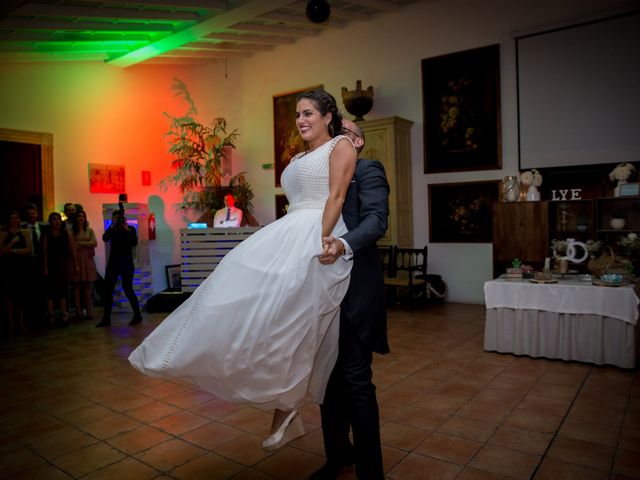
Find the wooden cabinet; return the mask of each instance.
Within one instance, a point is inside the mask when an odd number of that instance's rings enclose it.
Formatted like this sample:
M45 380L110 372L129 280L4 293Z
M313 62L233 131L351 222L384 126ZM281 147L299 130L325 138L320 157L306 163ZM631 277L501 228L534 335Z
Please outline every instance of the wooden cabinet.
M504 273L506 268L511 266L511 262L516 258L520 259L523 263L532 265L539 269L544 263L545 258L549 256L549 229L548 202L496 202L493 206L493 243L494 277Z
M564 240L568 238L573 238L580 241L585 241L595 239L595 218L594 201L591 199L580 200L564 201L552 201L548 202L549 208L549 237L550 241L555 239L560 240Z
M379 241L379 245L396 245L404 247L413 247L412 206L411 156L410 145L410 130L413 122L393 115L393 117L359 122L358 125L363 129L365 136L365 146L359 157L378 160L384 165L390 187L389 206L390 210L388 230L383 238Z
M621 239L631 233L640 234L640 196L631 197L605 197L564 201L518 202L496 202L493 207L493 256L494 276L502 275L515 257L538 268L543 265L545 258L552 255L550 247L553 240L564 240L571 238L584 242L588 240L598 240L618 251L622 250L619 245ZM617 216L624 216L624 225L610 221Z
M619 250L618 245L619 240L631 233L635 233L640 235L640 196L634 196L632 197L606 197L596 199L596 216L595 220L596 238L611 246L615 250ZM614 217L624 218L624 222L611 222Z

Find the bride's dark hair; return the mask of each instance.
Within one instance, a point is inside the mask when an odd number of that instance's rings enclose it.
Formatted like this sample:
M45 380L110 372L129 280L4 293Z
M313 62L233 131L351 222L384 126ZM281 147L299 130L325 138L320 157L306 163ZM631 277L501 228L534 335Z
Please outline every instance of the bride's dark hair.
M328 126L330 136L334 137L342 133L342 116L337 107L335 99L330 93L322 89L316 89L310 91L304 92L298 95L297 100L306 99L312 101L320 113L324 116L328 113L332 113L332 119Z

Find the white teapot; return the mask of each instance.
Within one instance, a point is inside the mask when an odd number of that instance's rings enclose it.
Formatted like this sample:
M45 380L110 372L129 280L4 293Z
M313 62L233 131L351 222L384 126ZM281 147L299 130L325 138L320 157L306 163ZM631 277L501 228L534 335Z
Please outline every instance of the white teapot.
M575 263L580 263L584 261L588 258L589 254L586 244L583 242L577 241L571 237L566 240L566 251L564 256L558 255L554 247L553 252L554 256L559 257L568 261ZM575 247L582 248L583 255L579 258L576 258L577 252L577 248Z

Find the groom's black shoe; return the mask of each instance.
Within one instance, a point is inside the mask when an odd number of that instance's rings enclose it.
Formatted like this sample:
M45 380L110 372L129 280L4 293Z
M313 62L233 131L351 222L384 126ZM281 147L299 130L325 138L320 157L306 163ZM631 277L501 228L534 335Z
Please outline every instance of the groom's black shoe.
M352 466L354 462L352 455L348 458L341 462L335 463L337 462L328 461L319 469L312 474L309 478L309 480L336 480L344 467L345 468Z

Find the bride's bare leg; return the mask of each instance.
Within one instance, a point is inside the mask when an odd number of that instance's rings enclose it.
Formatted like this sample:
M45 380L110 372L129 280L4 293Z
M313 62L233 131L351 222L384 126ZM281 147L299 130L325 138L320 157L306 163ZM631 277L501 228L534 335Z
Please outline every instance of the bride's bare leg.
M291 441L305 434L304 424L301 416L297 410L285 411L286 410L275 409L271 429L271 435L263 441L263 448L267 450L274 450L279 448Z

